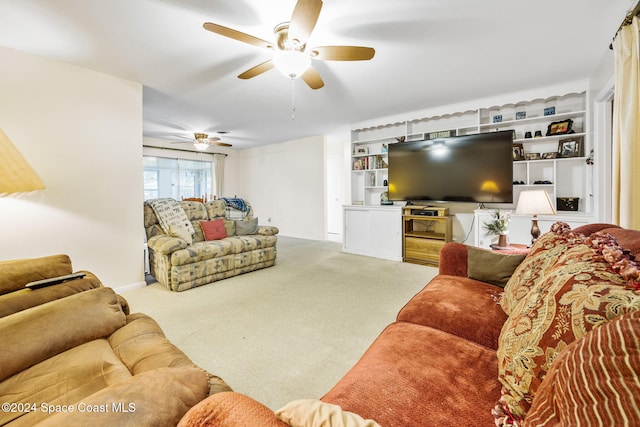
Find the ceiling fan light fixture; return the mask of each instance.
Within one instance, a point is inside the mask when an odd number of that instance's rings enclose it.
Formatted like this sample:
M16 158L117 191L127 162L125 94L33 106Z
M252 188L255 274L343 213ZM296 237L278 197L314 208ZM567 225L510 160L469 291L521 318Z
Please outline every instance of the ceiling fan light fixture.
M296 50L280 50L275 53L273 60L276 67L287 78L294 79L302 75L311 65L311 59L309 55L303 52Z
M205 142L196 142L193 144L197 151L204 151L208 148L209 144Z

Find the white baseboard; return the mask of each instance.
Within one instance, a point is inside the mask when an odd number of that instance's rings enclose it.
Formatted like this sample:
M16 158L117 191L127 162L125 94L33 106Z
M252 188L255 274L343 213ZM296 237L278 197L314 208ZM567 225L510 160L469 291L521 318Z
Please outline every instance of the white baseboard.
M128 291L135 289L144 287L147 285L146 282L142 281L143 282L138 282L113 288L116 293L120 293Z

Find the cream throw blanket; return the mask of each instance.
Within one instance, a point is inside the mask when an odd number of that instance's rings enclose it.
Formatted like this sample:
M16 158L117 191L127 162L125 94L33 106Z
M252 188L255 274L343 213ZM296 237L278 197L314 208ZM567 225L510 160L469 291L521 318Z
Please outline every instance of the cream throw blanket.
M282 408L275 412L276 416L281 420L287 423L292 427L381 427L378 423L372 420L364 419L357 414L343 410L340 406L326 403L316 399L303 399L290 402Z
M195 231L184 210L179 201L169 198L161 198L147 201L157 216L160 226L166 234L170 234L171 226L179 227L187 230L190 234L194 234Z

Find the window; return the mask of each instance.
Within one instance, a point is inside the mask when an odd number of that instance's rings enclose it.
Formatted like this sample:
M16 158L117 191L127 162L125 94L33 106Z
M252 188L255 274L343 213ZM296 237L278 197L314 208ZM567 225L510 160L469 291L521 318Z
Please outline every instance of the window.
M212 162L177 159L172 159L160 157L143 156L144 196L145 200L156 198L173 198L177 200L189 197L200 197L212 194L212 180L211 176Z

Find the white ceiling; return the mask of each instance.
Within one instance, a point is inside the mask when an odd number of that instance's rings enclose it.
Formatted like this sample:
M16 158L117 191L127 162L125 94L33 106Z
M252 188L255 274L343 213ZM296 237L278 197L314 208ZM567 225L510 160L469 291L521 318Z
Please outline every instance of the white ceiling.
M202 23L210 21L271 41L275 39L272 32L277 23L289 20L297 0L0 0L0 45L70 63L144 84L144 136L177 140L176 135L189 135L195 131L230 131L225 139L239 149L333 132L360 121L505 93L555 84L589 77L598 65L633 0L324 0L323 10L307 45L357 45L375 47L376 53L372 61L358 62L313 61L326 86L313 92L300 79L290 82L275 69L246 81L235 76L269 58L269 51L203 30ZM295 120L291 118L292 99L295 99Z

